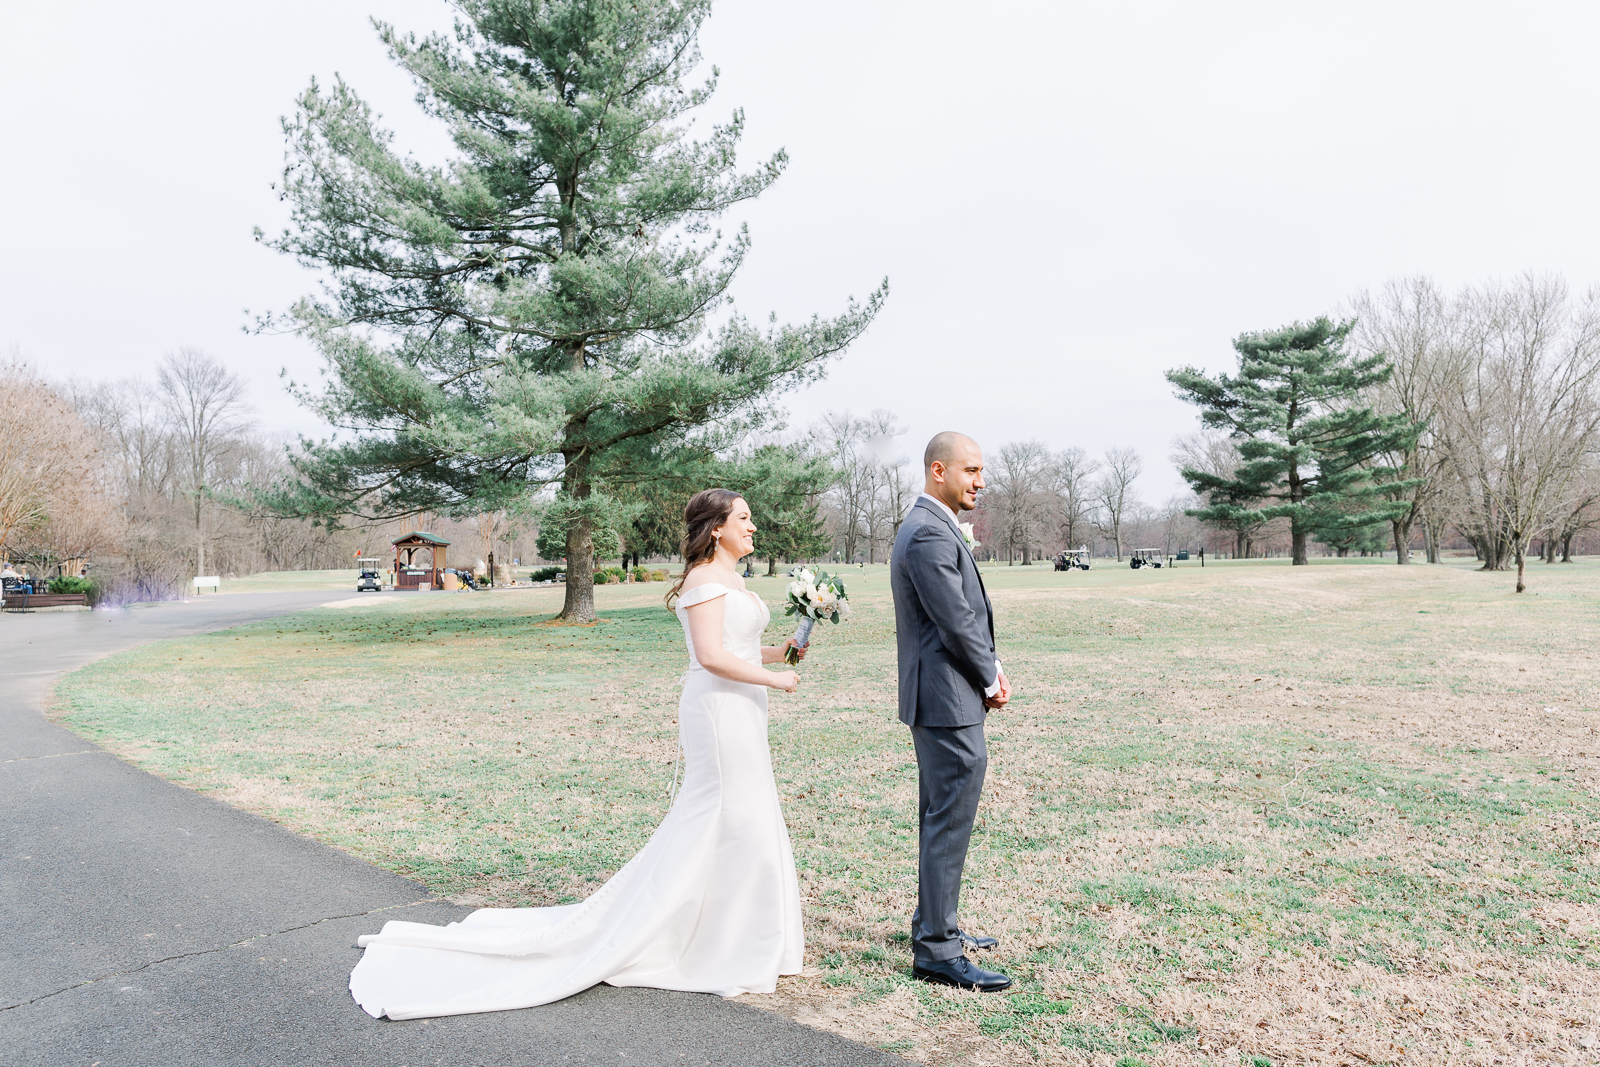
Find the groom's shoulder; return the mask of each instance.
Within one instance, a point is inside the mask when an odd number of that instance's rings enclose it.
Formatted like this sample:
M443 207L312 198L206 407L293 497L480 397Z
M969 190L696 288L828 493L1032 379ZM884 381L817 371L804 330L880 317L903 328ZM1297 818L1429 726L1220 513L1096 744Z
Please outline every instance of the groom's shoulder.
M913 535L934 524L942 524L942 519L937 515L926 505L919 502L911 506L902 522L902 530L909 530Z
M939 544L949 539L950 530L947 522L925 506L914 505L908 512L902 523L901 534L898 540L908 548L923 545Z

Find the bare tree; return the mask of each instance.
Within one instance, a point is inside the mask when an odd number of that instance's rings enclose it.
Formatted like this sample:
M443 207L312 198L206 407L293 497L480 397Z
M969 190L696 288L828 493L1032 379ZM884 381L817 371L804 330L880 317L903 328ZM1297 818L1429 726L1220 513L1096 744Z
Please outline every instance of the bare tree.
M62 396L18 358L0 366L0 544L9 554L43 565L91 554L113 536L114 526L103 502L102 461L93 433Z
M1583 489L1581 473L1600 441L1600 403L1595 392L1600 378L1600 292L1592 291L1579 308L1571 309L1565 285L1559 279L1525 276L1509 287L1490 286L1462 295L1459 340L1468 369L1444 402L1444 431L1458 495L1458 528L1478 545L1487 569L1504 569L1508 555L1517 567L1516 591L1525 591L1525 556L1530 540L1572 510Z
M1099 462L1089 458L1083 448L1071 447L1051 456L1042 480L1047 497L1047 514L1057 525L1065 548L1071 549L1080 543L1079 533L1086 534L1096 504L1092 477L1099 468Z
M1412 529L1420 523L1425 529L1428 563L1439 563L1437 533L1445 511L1445 489L1449 481L1448 454L1442 446L1441 421L1443 400L1458 391L1467 363L1463 347L1451 343L1451 324L1448 303L1429 277L1416 277L1388 282L1376 295L1362 290L1351 302L1357 323L1352 340L1359 355L1385 355L1394 371L1389 379L1376 388L1372 406L1381 414L1399 414L1422 429L1414 443L1401 452L1383 454L1386 480L1397 487L1391 495L1410 507L1391 522L1398 564L1409 563Z
M216 359L197 349L184 347L166 356L158 372L158 383L181 463L183 491L191 497L196 551L196 574L204 574L206 547L205 524L206 499L213 474L243 426L245 383Z
M893 464L885 468L884 488L887 505L886 517L887 521L883 536L886 546L893 546L906 515L923 488L923 481L920 475L920 468L913 466L905 457L897 457Z
M1170 462L1179 469L1190 468L1204 471L1224 479L1231 479L1242 460L1236 442L1222 431L1203 429L1174 439ZM1233 553L1235 558L1250 558L1254 542L1272 523L1258 520L1240 519L1224 523L1212 523L1214 527L1233 534L1235 543ZM1235 501L1242 505L1249 505L1254 501Z
M1572 563L1572 542L1575 536L1600 524L1600 468L1596 465L1594 456L1589 456L1575 481L1575 487L1563 512L1547 533L1542 554L1546 563L1556 562L1558 551L1561 562Z
M826 414L812 434L832 450L839 478L828 493L845 560L855 560L864 546L868 562L875 562L878 545L890 543L914 497L911 476L902 469L907 461L897 453L897 439L906 432L892 412L879 408L862 418L847 412Z
M497 564L494 553L496 545L505 540L510 528L507 512L503 510L478 512L473 518L472 523L483 551L487 576L491 585L495 584ZM626 566L626 545L624 549L624 566Z
M200 497L202 524L196 528L191 454L176 423L168 391L135 378L108 382L68 382L62 389L100 449L104 495L98 500L108 511L114 534L94 555L96 571L112 600L154 599L178 595L198 564L225 577L262 571L346 568L357 553L381 546L383 539L412 528L351 522L349 527L331 530L306 520L280 517L248 502L251 487L267 485L288 474L284 439L262 436L236 418L233 433L213 433L204 492ZM86 507L73 538L57 523L51 524L67 540L79 539L93 525L87 521L94 509ZM471 535L452 521L440 520L443 536L464 543Z
M1187 548L1199 539L1201 525L1199 521L1188 515L1188 511L1198 508L1200 502L1193 493L1173 495L1159 511L1159 521L1165 555L1171 555L1174 547Z
M1105 453L1102 473L1096 484L1096 499L1100 509L1099 524L1101 532L1113 542L1117 563L1122 561L1123 539L1123 526L1130 507L1134 502L1131 485L1142 472L1142 459L1133 448L1113 448Z
M1004 444L986 475L985 502L999 520L999 533L1006 548L1008 561L1014 562L1017 550L1021 551L1023 566L1031 565L1034 546L1038 544L1048 512L1050 500L1046 489L1052 458L1047 448L1038 439Z

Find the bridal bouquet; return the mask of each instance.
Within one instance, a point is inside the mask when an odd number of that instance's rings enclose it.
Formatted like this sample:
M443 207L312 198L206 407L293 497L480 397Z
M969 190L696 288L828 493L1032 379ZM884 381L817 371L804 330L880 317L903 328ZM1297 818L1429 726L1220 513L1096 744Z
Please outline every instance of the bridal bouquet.
M800 616L794 636L795 646L786 651L785 660L792 665L797 664L799 660L796 648L808 646L810 635L816 621L827 619L836 625L849 615L849 605L843 581L837 576L831 576L821 571L814 573L806 567L800 567L791 572L791 581L787 588L788 603L784 614Z

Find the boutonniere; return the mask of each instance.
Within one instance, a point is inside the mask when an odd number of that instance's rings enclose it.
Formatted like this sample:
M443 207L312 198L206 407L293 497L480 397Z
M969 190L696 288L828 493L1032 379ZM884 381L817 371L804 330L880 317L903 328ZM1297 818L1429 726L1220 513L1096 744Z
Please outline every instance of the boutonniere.
M976 540L974 525L971 523L959 523L960 533L970 550L974 550L981 544Z

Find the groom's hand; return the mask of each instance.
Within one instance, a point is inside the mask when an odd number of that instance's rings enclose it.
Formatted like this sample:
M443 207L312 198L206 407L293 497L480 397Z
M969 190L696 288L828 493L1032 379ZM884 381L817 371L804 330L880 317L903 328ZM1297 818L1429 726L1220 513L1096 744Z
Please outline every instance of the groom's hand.
M994 696L985 699L984 703L986 707L992 710L997 710L1005 706L1010 700L1012 693L1009 681L1002 672L998 677L1000 687Z

